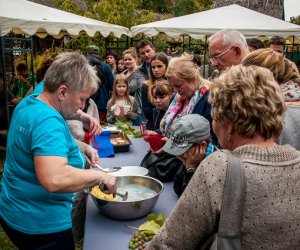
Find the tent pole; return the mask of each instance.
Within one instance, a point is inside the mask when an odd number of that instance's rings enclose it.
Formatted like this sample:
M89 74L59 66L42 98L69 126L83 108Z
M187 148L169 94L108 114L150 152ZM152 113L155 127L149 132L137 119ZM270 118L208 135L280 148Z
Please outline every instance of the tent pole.
M9 127L10 123L10 118L8 102L8 95L7 91L8 89L8 85L6 79L6 70L5 53L5 42L4 40L5 38L1 36L1 54L2 64L3 82L3 87L4 91L3 92L5 102L7 123L7 127Z
M30 52L29 52L31 55L31 70L32 74L31 81L33 82L31 82L33 90L35 89L35 85L36 83L34 81L35 77L33 76L35 75L34 68L34 53L33 40L33 36L31 36L30 39Z
M204 60L203 73L203 77L206 77L206 61L207 47L207 34L205 37L204 53Z
M293 40L292 49L292 53L291 60L293 60L294 52L295 38L295 36L293 36Z

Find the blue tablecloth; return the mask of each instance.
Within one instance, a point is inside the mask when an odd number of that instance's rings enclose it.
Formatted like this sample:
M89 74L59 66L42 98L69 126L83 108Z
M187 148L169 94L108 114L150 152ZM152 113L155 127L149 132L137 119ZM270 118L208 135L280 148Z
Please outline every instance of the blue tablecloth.
M138 227L147 219L144 218L128 221L120 221L111 219L104 216L100 213L94 204L90 196L89 196L87 200L86 218L83 249L86 250L127 250L129 241L133 231L124 224L127 223L132 226ZM129 152L120 153L116 154L114 158L104 158L100 160L100 164L102 167L123 166L135 166L139 165L149 146L143 139L131 139L132 143ZM153 211L155 213L162 212L167 217L175 206L177 200L177 196L174 192L172 187L173 183L164 183L164 190L161 194Z

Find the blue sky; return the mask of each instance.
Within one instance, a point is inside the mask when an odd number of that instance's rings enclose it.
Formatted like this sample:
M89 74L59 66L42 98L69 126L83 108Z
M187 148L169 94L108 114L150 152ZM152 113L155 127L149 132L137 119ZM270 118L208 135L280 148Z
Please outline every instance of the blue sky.
M296 16L300 15L300 0L284 0L285 10L285 20L288 21L290 20L290 17L295 16Z

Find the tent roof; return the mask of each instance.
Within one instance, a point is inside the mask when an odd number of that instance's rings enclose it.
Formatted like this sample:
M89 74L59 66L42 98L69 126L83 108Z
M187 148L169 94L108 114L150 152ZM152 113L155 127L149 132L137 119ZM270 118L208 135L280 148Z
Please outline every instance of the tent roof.
M129 30L125 27L104 22L84 17L67 12L52 8L32 2L24 0L0 0L0 35L3 36L11 32L29 35L35 34L41 37L45 37L48 34L55 37L60 37L66 34L73 36L78 36L81 32L85 32L88 36L93 37L101 34L102 36L106 37L112 32L116 37L121 37L122 34L128 35L130 34Z
M194 38L198 39L207 35L211 35L219 30L229 28L238 30L247 37L256 37L260 35L264 35L269 36L278 35L286 37L292 35L296 36L300 34L300 26L248 9L235 4L197 13L169 19L135 26L131 28L132 35L134 36L139 33L143 33L148 36L154 36L160 33L164 33L169 36L174 38L183 35L188 35Z

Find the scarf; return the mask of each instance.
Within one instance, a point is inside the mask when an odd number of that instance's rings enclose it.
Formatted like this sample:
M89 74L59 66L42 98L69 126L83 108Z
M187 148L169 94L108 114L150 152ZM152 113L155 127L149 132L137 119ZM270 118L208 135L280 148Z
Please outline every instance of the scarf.
M192 113L196 105L202 96L207 92L208 88L208 86L203 83L201 83L194 93L187 106L184 109L183 107L185 100L181 98L181 96L177 93L170 104L168 109L162 119L160 125L160 129L162 134L165 136L167 131L175 121L181 118L181 117Z
M300 100L300 87L298 83L297 82L289 81L285 83L280 85L280 88L284 96L284 100L287 101L296 101Z

